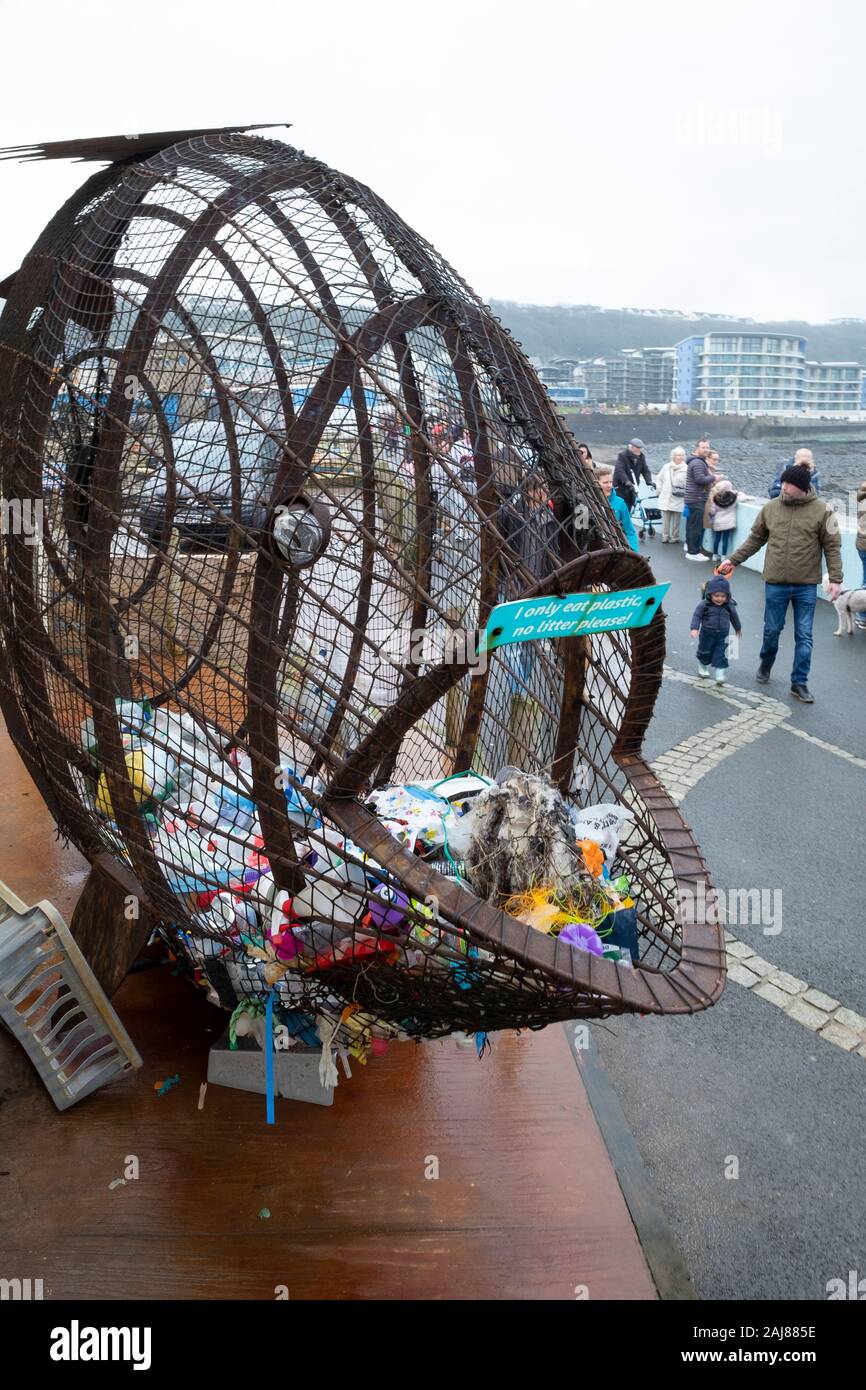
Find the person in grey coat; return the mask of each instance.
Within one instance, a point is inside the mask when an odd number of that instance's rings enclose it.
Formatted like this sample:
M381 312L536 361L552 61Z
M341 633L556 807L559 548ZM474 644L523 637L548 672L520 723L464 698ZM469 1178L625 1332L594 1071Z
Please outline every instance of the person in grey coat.
M688 512L686 523L686 557L690 560L704 562L709 558L702 553L702 541L704 529L704 510L711 487L716 478L707 461L712 449L707 439L701 438L697 443L694 454L688 459L685 501Z

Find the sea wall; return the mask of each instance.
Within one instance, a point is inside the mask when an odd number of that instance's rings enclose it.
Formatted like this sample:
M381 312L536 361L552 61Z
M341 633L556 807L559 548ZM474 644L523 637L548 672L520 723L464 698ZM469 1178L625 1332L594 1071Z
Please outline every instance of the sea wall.
M704 434L711 439L738 438L781 443L796 443L798 447L814 447L823 443L866 443L866 421L829 421L804 417L793 421L775 418L671 413L662 415L593 413L588 415L568 414L564 416L567 427L577 439L590 443L616 444L621 448L634 436L648 443L683 443L687 448Z
M579 441L624 447L632 437L638 437L648 443L683 443L687 448L703 435L714 437L745 437L745 427L750 422L742 417L730 416L664 414L660 415L594 413L589 415L569 414L564 417L567 427Z

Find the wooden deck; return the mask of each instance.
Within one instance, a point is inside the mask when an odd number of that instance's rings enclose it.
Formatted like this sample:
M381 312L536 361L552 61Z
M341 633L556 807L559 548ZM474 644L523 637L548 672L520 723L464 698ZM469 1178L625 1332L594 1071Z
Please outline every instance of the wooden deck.
M399 1045L340 1082L332 1109L277 1100L277 1126L266 1126L264 1097L208 1086L203 1109L197 1109L210 1046L227 1019L164 965L129 977L113 1001L146 1063L142 1070L59 1115L18 1047L0 1034L0 1276L43 1278L45 1298L274 1299L283 1287L291 1299L654 1299L654 1286L562 1030L499 1038L483 1061L449 1042ZM54 839L53 823L4 734L0 740L0 875L26 903L48 896L68 918L86 873L82 859ZM111 1190L131 1156L138 1159L139 1177ZM177 1073L181 1081L161 1097L153 1084Z

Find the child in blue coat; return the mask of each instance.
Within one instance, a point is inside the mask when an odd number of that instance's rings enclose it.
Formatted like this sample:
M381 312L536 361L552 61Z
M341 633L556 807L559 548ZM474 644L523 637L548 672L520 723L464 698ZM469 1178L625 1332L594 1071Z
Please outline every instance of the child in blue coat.
M714 667L716 674L716 684L721 685L726 681L725 673L728 666L727 644L731 626L739 637L742 630L740 619L728 580L716 575L705 586L702 599L694 611L691 622L691 636L698 639L697 655L699 676L708 677Z

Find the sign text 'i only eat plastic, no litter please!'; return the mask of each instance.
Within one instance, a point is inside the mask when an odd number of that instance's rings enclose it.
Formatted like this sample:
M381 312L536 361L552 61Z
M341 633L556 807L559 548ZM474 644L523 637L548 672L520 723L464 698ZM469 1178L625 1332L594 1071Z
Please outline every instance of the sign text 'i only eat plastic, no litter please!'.
M647 626L658 610L669 583L612 592L567 594L562 596L545 596L498 605L491 611L486 628L486 647L488 651L503 645L524 641L549 639L608 632Z

